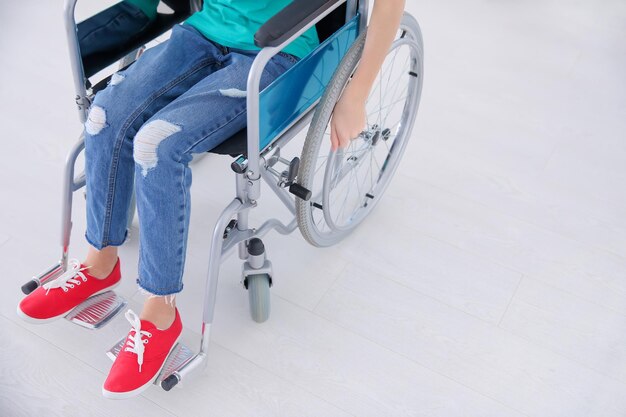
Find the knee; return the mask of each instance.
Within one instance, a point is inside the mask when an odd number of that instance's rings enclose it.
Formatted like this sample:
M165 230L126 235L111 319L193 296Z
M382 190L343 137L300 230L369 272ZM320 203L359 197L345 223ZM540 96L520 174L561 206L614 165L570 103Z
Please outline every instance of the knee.
M164 120L157 119L148 122L139 130L134 139L134 146L133 155L135 163L141 167L142 174L145 178L149 171L157 166L159 159L159 155L168 154L172 152L165 152L161 147L165 145L164 140L181 131L181 127Z
M124 102L117 91L112 91L119 87L115 87L124 80L124 75L116 72L112 77L107 88L97 93L91 106L84 126L87 134L94 136L102 132L105 128L109 126L109 113L110 109L117 108Z
M104 128L108 126L107 121L107 113L104 106L100 105L94 103L91 107L88 114L87 119L84 125L85 131L88 135L94 136L99 134Z

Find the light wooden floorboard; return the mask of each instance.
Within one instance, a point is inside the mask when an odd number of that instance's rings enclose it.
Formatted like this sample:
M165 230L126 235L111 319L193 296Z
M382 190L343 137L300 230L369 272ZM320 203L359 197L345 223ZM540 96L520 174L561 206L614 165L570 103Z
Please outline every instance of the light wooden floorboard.
M539 346L543 346L616 379L626 384L626 316L588 302L578 297L561 291L532 279L524 279L501 324L502 327L533 342Z
M41 337L17 325L4 317L0 317L0 395L0 415L8 417L30 417L36 415L67 417L100 416L139 416L143 415L160 416L174 416L153 402L142 397L138 397L128 401L111 401L104 398L100 393L104 375L76 358L71 352L65 352ZM73 349L80 350L85 349L77 342Z
M364 268L347 269L316 309L317 313L338 324L409 358L429 369L446 376L526 415L541 416L619 416L624 414L626 402L621 395L626 385L598 372L594 372L578 362L553 353L497 327L442 305ZM616 355L607 356L594 352L592 356L619 359ZM539 327L534 320L525 325ZM558 341L568 342L561 336Z

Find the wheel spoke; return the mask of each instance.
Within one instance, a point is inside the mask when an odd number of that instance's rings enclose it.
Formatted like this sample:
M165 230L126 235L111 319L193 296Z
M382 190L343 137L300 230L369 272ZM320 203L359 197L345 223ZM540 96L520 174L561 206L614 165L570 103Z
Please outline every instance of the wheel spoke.
M303 184L313 192L317 207L298 201L306 206L298 208L298 216L302 231L310 242L324 246L334 244L358 224L378 202L388 183L411 132L414 116L410 113L420 101L414 99L421 86L421 77L414 80L408 71L419 71L421 63L415 43L419 42L412 25L402 27L408 36L394 42L376 78L376 82L366 101L365 121L366 129L363 134L351 140L348 146L339 152L330 152L332 107L325 106L325 112L316 124L319 136L306 136L317 142L313 151L306 155L306 174L302 173ZM344 88L356 68L351 66L349 72L335 84L333 88ZM358 63L358 57L352 54L352 62ZM318 129L326 122L325 129Z
M397 82L395 86L394 86L392 95L391 96L391 97L392 102L394 98L395 98L399 88L402 83ZM408 61L409 57L407 56L403 65L402 66L402 67L404 73L404 70L407 66ZM386 91L384 99L388 98L387 97L387 93ZM381 101L381 105L383 104ZM391 91L391 90L392 89L388 90Z
M381 107L380 110L385 109L393 106L399 102L406 99L409 96L404 96L400 98L392 103L386 105ZM376 111L374 111L369 114L371 115L374 113L376 113ZM381 124L380 126L382 127L383 125Z
M408 94L406 95L398 100L396 100L393 102L392 102L387 111L387 115L386 115L384 120L382 123L382 125L386 125L387 124L387 120L391 114L393 109L394 109L395 105L399 103L400 101L405 100L405 104L408 97ZM400 120L402 120L402 115L400 115ZM404 112L405 111L401 112L404 113Z
M382 97L380 102L382 106L383 101L387 94L389 90L389 85L391 77L393 73L393 68L395 67L395 63L396 61L399 48L397 48L394 53L394 57L392 61L391 67L389 71L389 76L387 80L385 95L385 96Z

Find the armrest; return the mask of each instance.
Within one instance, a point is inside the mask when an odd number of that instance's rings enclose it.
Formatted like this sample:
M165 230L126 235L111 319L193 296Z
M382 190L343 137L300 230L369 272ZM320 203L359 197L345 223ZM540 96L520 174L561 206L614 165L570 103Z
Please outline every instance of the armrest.
M271 18L262 26L258 30L254 35L255 45L261 48L266 47L275 47L280 45L287 40L305 26L326 11L339 3L343 3L346 0L295 0Z

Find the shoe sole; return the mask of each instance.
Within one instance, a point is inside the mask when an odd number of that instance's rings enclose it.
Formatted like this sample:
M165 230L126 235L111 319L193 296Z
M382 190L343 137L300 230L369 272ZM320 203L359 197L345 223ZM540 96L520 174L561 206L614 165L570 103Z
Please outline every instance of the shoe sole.
M154 383L161 373L174 348L178 343L182 334L182 330L180 335L179 335L173 344L165 358L164 362L156 373L155 376L143 385L131 391L119 392L114 392L106 390L103 386L102 393L105 398L112 399L125 399L137 396L148 388Z
M120 285L120 281L119 281L111 286L97 292L93 294L78 305L74 307L59 315L53 317L42 319L32 317L23 312L20 308L19 303L16 311L18 316L25 321L32 324L43 324L51 322L63 317L67 315L76 308L89 299L105 292L110 291L114 289Z

